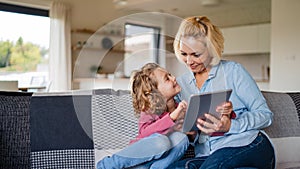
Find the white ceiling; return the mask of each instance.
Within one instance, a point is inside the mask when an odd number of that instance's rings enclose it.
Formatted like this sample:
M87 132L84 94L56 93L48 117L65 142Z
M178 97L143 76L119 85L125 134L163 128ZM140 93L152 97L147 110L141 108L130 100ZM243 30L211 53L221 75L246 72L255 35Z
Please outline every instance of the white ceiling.
M119 0L113 0L117 9L125 13L131 14L132 13L149 11L152 12L163 12L175 15L180 17L184 17L198 15L205 15L209 17L215 24L221 27L225 27L234 26L254 24L261 23L270 23L271 19L271 0L121 0L122 1L127 1L127 5L120 5L115 2L121 1ZM210 5L206 6L202 4L202 1L210 2L213 1L219 1L218 5Z

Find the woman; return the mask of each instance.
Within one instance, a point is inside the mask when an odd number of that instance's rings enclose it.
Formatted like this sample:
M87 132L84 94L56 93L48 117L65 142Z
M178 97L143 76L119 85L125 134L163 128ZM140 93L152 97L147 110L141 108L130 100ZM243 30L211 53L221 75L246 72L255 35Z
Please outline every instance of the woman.
M190 159L186 159L175 163L168 168L199 168L203 169L216 168L233 168L246 167L261 168L265 169L274 168L275 158L273 146L267 136L262 129L271 125L273 114L269 109L263 96L252 77L240 64L230 61L221 60L221 56L224 48L224 38L219 28L212 24L208 18L204 16L197 16L195 17L189 17L183 20L177 33L174 43L174 49L178 60L184 63L189 68L189 72L177 78L177 81L182 88L181 92L176 96L177 101L183 100L187 100L191 94L218 91L228 89L233 89L230 99L232 103L235 117L223 116L219 119L209 114L205 116L206 120L199 118L197 120L197 126L199 131L194 140L196 158ZM216 132L222 134L214 135Z

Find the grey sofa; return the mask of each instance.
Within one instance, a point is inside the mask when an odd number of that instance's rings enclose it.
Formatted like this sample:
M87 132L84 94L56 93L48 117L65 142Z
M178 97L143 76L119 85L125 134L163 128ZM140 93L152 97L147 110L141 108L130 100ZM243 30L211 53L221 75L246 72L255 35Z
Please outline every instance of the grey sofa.
M42 93L0 92L0 130L1 134L0 143L0 168L6 169L35 168L94 168L97 161L107 155L111 154L127 145L130 139L135 138L137 131L137 120L133 114L133 110L129 91L105 89L97 89L99 90L81 91L73 91L62 93ZM274 113L274 120L272 125L265 130L269 135L273 141L276 152L276 168L281 169L292 169L300 168L300 93L287 93L263 92L269 106Z

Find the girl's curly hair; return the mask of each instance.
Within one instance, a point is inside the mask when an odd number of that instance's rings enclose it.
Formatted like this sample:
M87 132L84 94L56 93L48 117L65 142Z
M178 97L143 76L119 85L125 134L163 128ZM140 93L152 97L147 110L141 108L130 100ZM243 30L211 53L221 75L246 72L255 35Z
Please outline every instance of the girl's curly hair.
M131 77L130 82L131 80L131 92L134 110L136 115L139 116L140 113L143 112L154 114L160 114L164 112L166 108L166 102L162 94L158 91L157 86L157 81L153 73L156 69L162 69L158 64L154 63L147 63L147 64L143 66L140 70L133 71Z

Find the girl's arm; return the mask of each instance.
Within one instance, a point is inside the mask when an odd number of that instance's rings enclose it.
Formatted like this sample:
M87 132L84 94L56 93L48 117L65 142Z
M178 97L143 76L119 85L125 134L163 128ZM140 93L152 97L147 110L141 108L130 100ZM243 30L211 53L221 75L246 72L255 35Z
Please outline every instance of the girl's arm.
M183 101L179 103L176 109L172 112L171 113L167 112L166 112L159 116L157 115L152 115L144 113L141 113L141 116L139 124L139 134L143 136L144 137L148 136L154 133L157 133L164 134L168 133L170 128L174 126L175 122L175 121L184 116L185 110L186 112L186 107L187 105L185 101Z
M145 137L149 136L154 133L166 134L167 133L169 128L173 126L175 124L173 120L170 117L168 112L166 112L161 115L161 116L156 115L152 115L144 113L141 113L141 116L139 122L139 133L140 137Z

